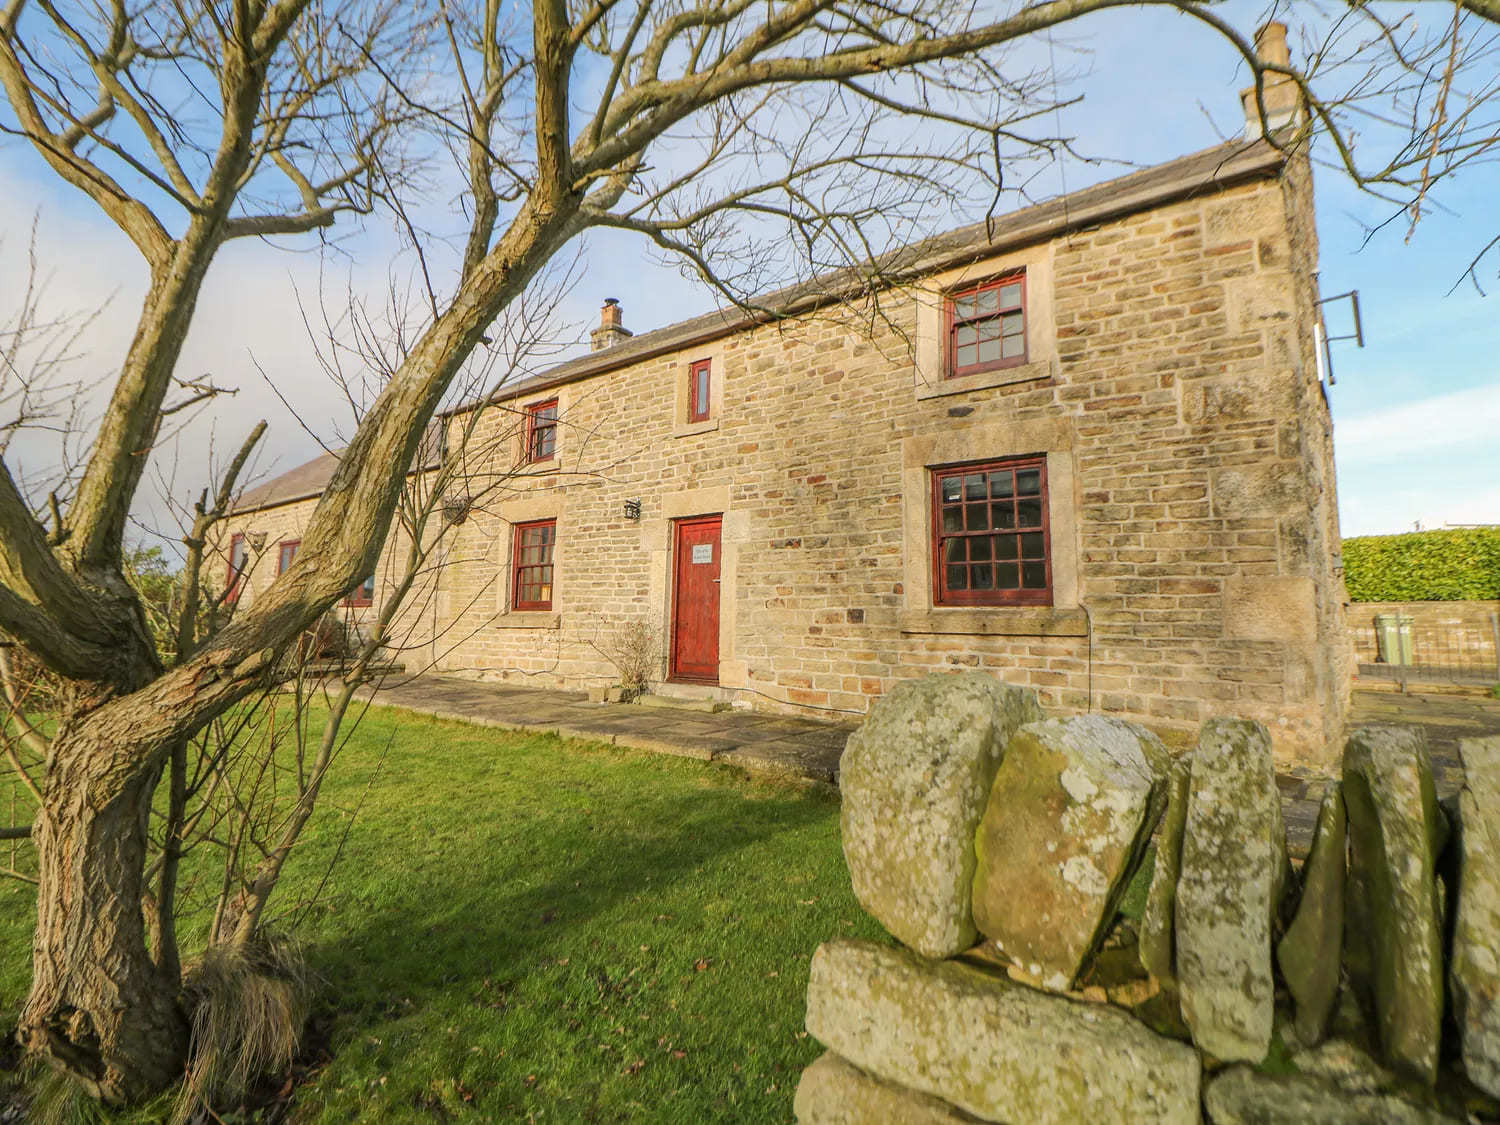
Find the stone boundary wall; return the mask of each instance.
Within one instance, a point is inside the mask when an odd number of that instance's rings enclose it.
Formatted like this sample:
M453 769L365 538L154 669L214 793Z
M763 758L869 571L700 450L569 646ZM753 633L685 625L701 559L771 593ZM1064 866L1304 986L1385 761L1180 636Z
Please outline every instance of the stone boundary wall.
M1423 728L1380 724L1352 730L1322 797L1311 850L1299 869L1290 864L1269 731L1256 721L1218 716L1203 723L1196 747L1174 757L1146 728L1105 715L1046 718L1033 690L968 671L902 683L883 698L849 740L841 761L841 834L854 897L895 941L828 940L811 958L805 1028L827 1051L801 1075L794 1105L799 1125L917 1125L1181 1122L1214 1125L1500 1121L1500 738L1462 739L1463 789L1439 803Z
M1497 666L1495 616L1500 613L1500 601L1425 601L1421 602L1357 602L1349 604L1345 615L1356 664L1377 664L1378 654L1375 621L1376 615L1397 614L1412 617L1413 664L1420 666Z

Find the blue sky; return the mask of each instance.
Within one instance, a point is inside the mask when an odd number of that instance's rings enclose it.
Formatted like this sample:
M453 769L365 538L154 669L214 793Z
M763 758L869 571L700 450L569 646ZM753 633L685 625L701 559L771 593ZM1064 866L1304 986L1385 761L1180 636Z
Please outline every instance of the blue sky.
M1317 180L1323 292L1361 291L1367 347L1335 344L1336 385L1332 388L1342 525L1345 536L1477 522L1500 523L1500 254L1492 254L1480 276L1493 295L1484 297L1460 278L1475 250L1500 232L1500 162L1477 166L1443 190L1408 242L1405 223L1392 223L1363 245L1368 228L1388 218L1390 205L1359 193L1333 170L1320 169ZM310 241L297 252L256 243L227 248L210 274L183 360L182 375L212 374L242 391L202 414L158 454L157 465L175 495L189 495L201 485L202 449L235 444L258 416L270 419L271 433L257 468L264 475L285 471L320 451L301 423L329 442L347 422L347 409L314 364L298 308L325 287L380 292L387 278L392 240L379 225L345 233L344 256L324 263ZM1055 57L1069 69L1090 71L1072 86L1086 101L1064 112L1062 127L1086 153L1145 166L1210 145L1242 129L1237 91L1246 80L1233 53L1209 34L1170 12L1118 11L1090 18L1022 53L1032 63ZM38 241L54 307L85 309L108 303L86 339L90 362L104 370L128 341L145 282L137 253L88 203L57 183L15 140L0 140L0 195L8 202L0 227L0 299L15 290L33 212L40 214ZM712 308L714 297L633 237L611 233L588 236L580 280L564 309L578 330L592 326L604 296L621 298L627 325L639 333ZM1129 170L1066 160L1039 179L1033 193L1044 196ZM141 503L144 524L160 526L161 501L148 494ZM303 421L299 423L266 385L265 372ZM1330 312L1331 332L1345 331L1341 312Z

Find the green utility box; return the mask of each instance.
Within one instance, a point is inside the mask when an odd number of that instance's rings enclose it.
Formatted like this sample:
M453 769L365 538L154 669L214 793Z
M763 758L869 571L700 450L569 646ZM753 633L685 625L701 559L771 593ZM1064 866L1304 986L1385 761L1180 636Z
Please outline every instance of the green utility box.
M1393 665L1411 665L1413 653L1412 632L1413 620L1409 615L1395 614L1377 614L1374 619L1376 633L1378 657L1380 662Z

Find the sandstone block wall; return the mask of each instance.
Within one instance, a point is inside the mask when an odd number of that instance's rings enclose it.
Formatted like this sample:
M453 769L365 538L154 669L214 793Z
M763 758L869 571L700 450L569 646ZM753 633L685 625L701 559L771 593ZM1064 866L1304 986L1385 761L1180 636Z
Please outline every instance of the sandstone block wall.
M493 475L447 549L453 559L416 615L440 670L580 689L616 679L590 641L623 620L644 620L669 641L672 520L723 513L719 693L759 708L864 710L897 681L937 670L976 667L1035 688L1051 710L1108 712L1159 725L1188 727L1224 710L1260 719L1272 731L1279 759L1328 764L1345 711L1350 653L1342 618L1330 426L1311 347L1316 243L1307 170L1294 161L1281 174L1019 247L882 296L878 309L844 309L754 328L488 408L477 426ZM1053 607L955 609L932 606L930 467L1035 454L1047 455L1054 583ZM1028 276L1028 364L982 377L940 379L938 293L1018 267ZM556 590L550 614L507 612L513 522L557 518ZM561 416L557 458L502 479L519 459L518 410L555 394ZM709 422L686 421L685 386L690 363L713 360L715 405ZM247 516L257 527L304 518L311 502ZM637 300L624 310L636 328L672 317ZM626 499L641 500L640 520L624 517Z

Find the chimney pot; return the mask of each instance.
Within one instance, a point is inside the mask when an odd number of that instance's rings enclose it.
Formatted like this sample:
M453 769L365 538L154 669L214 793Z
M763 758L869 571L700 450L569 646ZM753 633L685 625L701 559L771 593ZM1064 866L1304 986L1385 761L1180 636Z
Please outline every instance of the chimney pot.
M1245 133L1247 139L1260 138L1263 132L1271 132L1299 122L1303 117L1300 89L1291 77L1278 73L1264 73L1261 86L1261 99L1265 112L1265 121L1263 126L1256 96L1256 86L1252 85L1241 91L1241 99L1246 122ZM1280 21L1270 21L1261 28L1255 38L1256 56L1263 66L1290 67L1290 57L1286 24Z
M622 312L617 298L607 297L602 307L599 326L591 332L591 349L595 351L610 347L623 341L634 335L622 325Z

